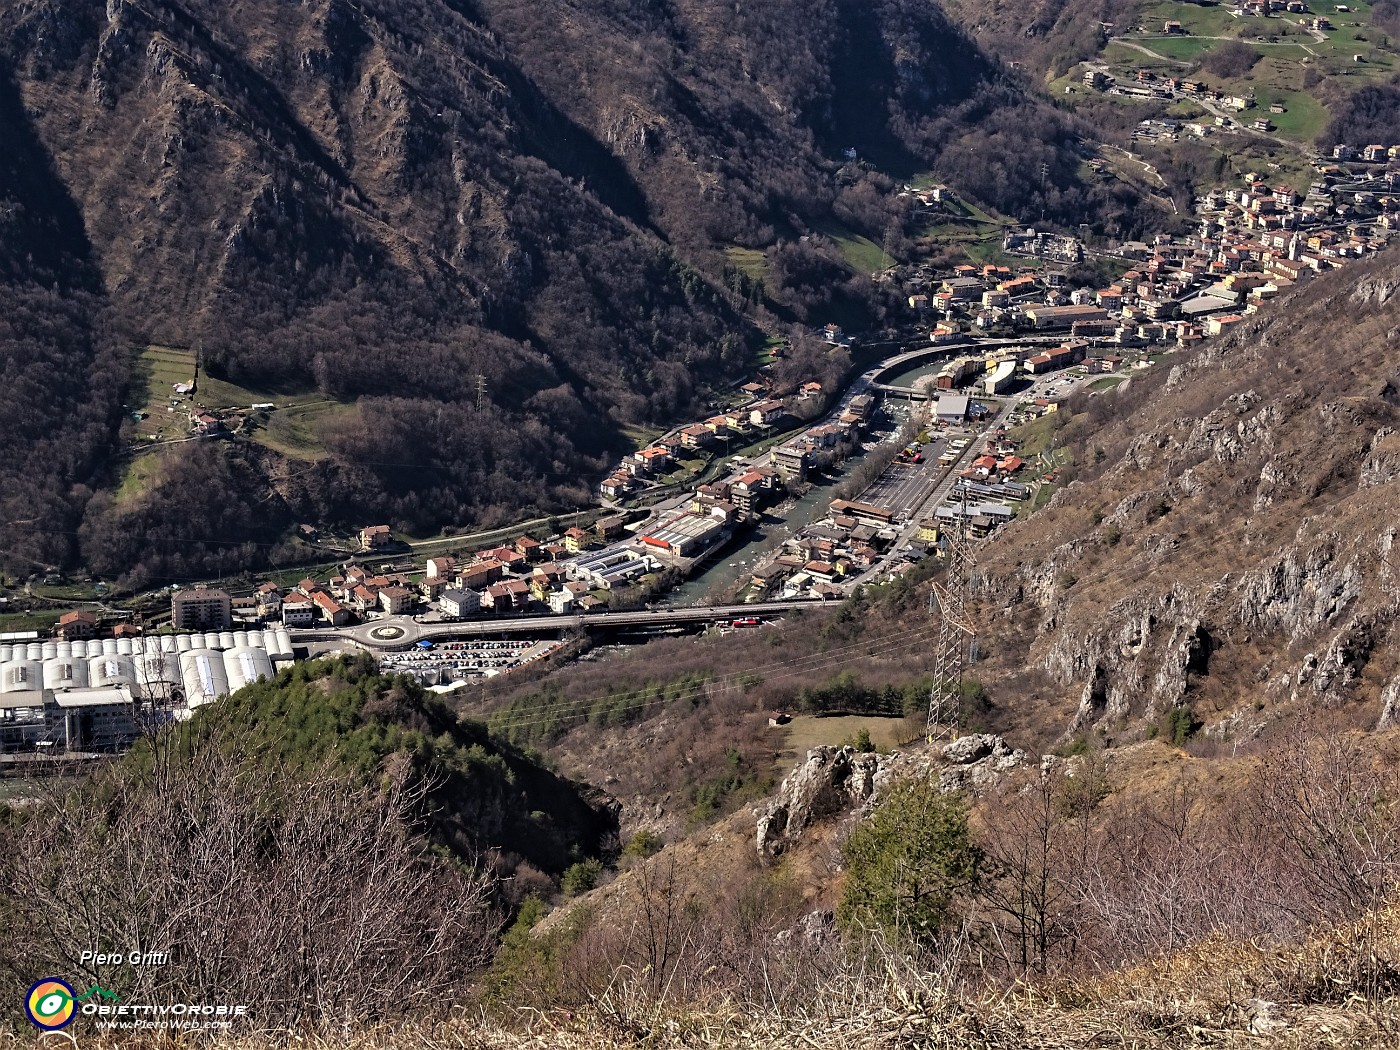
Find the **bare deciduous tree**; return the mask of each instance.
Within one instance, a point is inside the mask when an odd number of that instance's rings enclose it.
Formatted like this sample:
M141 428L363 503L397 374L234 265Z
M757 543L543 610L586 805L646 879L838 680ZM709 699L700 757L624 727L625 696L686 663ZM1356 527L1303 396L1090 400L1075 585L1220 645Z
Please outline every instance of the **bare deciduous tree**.
M395 1016L442 1006L489 957L499 926L487 877L430 851L410 826L422 792L406 788L407 769L386 767L376 785L357 784L329 765L296 775L249 761L235 732L184 749L174 731L157 734L142 769L114 764L83 789L44 798L9 837L0 869L6 884L27 897L23 911L0 922L0 949L11 983L22 984L40 973L57 973L109 987L134 1000L244 1003L257 1020L279 1026ZM81 960L83 951L168 954L165 963L103 968Z

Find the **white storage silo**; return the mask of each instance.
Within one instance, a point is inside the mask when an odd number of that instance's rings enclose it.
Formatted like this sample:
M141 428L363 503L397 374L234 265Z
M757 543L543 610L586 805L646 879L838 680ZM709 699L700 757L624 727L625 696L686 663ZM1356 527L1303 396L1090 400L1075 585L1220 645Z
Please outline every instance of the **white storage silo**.
M113 654L105 654L88 660L89 684L92 688L109 688L125 686L135 689L135 675L130 657Z
M88 664L83 658L58 657L43 664L43 678L44 688L56 691L88 688L90 679Z
M42 664L33 660L10 661L0 668L0 694L43 689L43 675Z
M275 674L270 658L264 650L245 647L239 649L231 650L224 653L225 668L230 692L235 691L261 678L271 678Z
M226 671L222 655L216 651L201 650L184 653L179 657L187 704L192 708L215 701L229 692Z

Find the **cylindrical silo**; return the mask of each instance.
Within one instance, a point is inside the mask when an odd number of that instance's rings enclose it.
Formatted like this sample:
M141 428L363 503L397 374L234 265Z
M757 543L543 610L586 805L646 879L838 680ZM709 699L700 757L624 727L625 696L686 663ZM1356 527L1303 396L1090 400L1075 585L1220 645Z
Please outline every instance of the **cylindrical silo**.
M9 662L0 668L0 694L43 689L43 675L42 664L33 660L22 660Z
M122 686L135 688L135 676L131 657L114 654L105 654L88 660L89 676L89 685L93 688L106 688Z
M60 657L43 663L43 678L44 688L56 691L87 688L90 682L88 662L80 658L64 658Z
M201 650L184 653L180 657L180 667L188 705L193 708L213 701L229 693L227 675L222 655L215 651Z
M264 650L245 647L223 653L229 689L233 692L261 678L271 678L275 673L270 659Z
M173 699L173 694L182 687L182 677L177 657L172 654L153 652L134 656L133 664L138 695L158 701L169 701Z

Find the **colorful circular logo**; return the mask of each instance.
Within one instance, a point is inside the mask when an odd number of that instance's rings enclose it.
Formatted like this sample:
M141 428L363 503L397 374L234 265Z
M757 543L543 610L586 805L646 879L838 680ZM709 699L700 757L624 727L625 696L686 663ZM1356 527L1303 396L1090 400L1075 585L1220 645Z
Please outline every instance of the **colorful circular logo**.
M73 1018L75 1011L75 991L69 984L57 978L47 978L37 982L30 988L26 1002L26 1012L30 1020L38 1027L45 1030L58 1030L67 1025Z

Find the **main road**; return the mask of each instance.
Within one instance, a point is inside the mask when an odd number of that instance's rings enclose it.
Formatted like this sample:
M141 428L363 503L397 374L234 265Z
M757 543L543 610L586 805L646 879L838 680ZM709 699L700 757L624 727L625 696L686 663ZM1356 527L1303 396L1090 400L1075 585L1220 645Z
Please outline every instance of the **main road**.
M310 642L350 642L372 650L401 650L415 646L421 640L474 638L533 632L550 632L577 629L682 625L781 614L808 607L822 607L822 600L802 599L729 605L530 616L444 622L422 623L410 616L391 616L343 628L292 629L288 632L294 644Z

